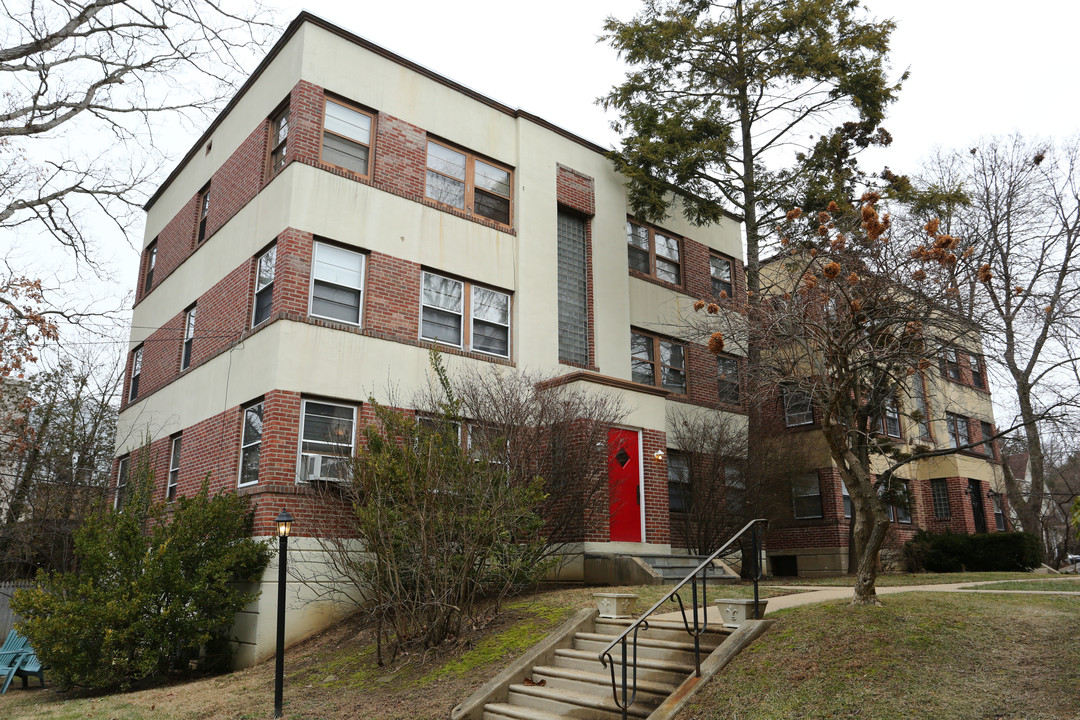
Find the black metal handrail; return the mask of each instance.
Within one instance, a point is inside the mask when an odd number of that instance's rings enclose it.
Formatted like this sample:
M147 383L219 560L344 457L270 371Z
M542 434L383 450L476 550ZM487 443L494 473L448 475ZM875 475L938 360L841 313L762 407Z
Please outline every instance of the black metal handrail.
M751 531L753 551L752 558L752 577L754 584L754 618L760 620L758 582L761 577L759 524L769 522L765 519L759 518L749 522L723 545L703 561L637 620L628 626L624 631L598 654L603 667L610 669L614 702L621 709L623 720L627 719L628 709L636 699L637 687L637 635L640 629L649 630L647 618L666 602L673 599L679 604L685 629L694 639L695 673L701 677L700 639L707 629L708 621L706 589L707 569L715 559L723 553L745 533ZM691 629L685 606L679 592L689 581L692 586L693 629ZM621 686L616 682L614 660L610 651L617 645L621 646L622 669ZM627 638L633 632L633 674L631 684L628 684L627 669ZM699 619L698 601L698 572L701 572L701 593L704 618Z

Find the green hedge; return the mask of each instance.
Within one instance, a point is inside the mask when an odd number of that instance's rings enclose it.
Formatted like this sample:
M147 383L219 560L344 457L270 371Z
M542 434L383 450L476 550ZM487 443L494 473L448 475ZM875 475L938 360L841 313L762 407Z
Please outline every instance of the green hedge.
M1029 533L1019 532L965 535L948 532L939 535L920 530L914 538L905 544L903 551L905 561L910 571L950 572L977 571L1027 571L1039 565L1042 561L1041 550L1037 537Z

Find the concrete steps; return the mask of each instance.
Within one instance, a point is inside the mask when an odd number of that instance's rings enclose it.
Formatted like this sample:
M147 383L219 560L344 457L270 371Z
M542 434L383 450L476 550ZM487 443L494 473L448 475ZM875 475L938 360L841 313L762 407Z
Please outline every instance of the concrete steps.
M653 568L664 580L665 584L674 584L682 580L703 561L704 557L685 555L638 555L639 558ZM722 567L711 565L707 567L706 581L709 586L735 584L740 580L737 576L725 573Z
M611 679L612 668L601 665L598 654L634 621L630 619L596 619L566 636L569 646L558 647L542 661L532 665L512 677L503 701L483 704L482 720L621 720L622 712L614 700ZM629 718L646 718L670 696L695 670L692 640L681 623L655 620L649 622L649 629L639 631L637 639L630 638L627 646L628 678L635 673L634 652L636 647L637 696L627 712ZM701 638L702 659L706 658L731 632L721 627L710 627ZM616 646L611 653L616 680L621 680L623 661L620 647Z

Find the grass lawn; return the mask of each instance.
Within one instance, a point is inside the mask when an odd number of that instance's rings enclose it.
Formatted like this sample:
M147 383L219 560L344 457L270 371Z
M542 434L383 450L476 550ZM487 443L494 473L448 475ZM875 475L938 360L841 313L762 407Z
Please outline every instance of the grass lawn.
M939 584L948 584L966 582L1001 581L1031 579L1040 577L1030 572L972 572L970 573L908 573L882 574L878 576L876 585L880 587ZM773 578L764 583L768 585L793 586L800 585L834 587L854 587L854 576L838 576L822 578Z
M399 656L392 665L379 667L370 629L349 620L287 651L284 711L289 720L317 720L333 718L418 719L446 720L451 709L498 672L512 659L536 643L581 607L592 605L592 592L633 592L639 595L638 607L642 612L666 594L670 586L550 589L508 601L501 616L469 629L469 635L439 654L416 652ZM271 718L273 709L273 660L256 667L225 675L155 686L125 693L92 696L75 692L61 694L50 686L22 691L17 680L7 694L0 697L0 716L3 720L28 719L72 720L76 718L94 720L237 720ZM709 597L753 597L753 584L710 589ZM774 597L791 591L761 587L761 597ZM677 605L669 602L661 611L678 610ZM689 590L683 600L689 602Z
M1080 710L1080 645L1068 636L1080 619L1080 605L1075 598L1032 595L926 594L886 596L883 608L850 608L844 603L797 608L776 613L777 624L718 677L686 717L740 720L795 717L925 718L1076 718ZM414 652L399 656L392 665L377 666L370 628L349 620L291 649L286 654L285 716L291 720L323 720L346 718L445 720L452 708L579 608L591 604L595 588L547 589L506 603L503 614L469 629L468 637L437 653ZM0 718L67 720L260 720L273 714L273 661L242 671L109 695L63 694L50 687L22 691L16 684L0 700ZM642 611L668 591L667 586L601 589L639 594ZM750 597L753 585L738 585L710 591L710 597ZM786 594L778 588L762 588L763 598ZM854 709L863 700L872 704L856 715Z
M1080 605L1075 598L1031 595L990 595L918 593L884 596L881 608L854 608L842 602L806 606L776 613L777 624L740 655L697 696L680 720L771 720L791 718L835 718L987 720L1042 720L1080 717L1080 646L1074 634L1080 618Z
M1042 578L1037 580L1023 581L1001 582L984 585L971 586L964 589L991 590L1018 590L1048 592L1080 592L1080 578L1076 577L1069 578Z

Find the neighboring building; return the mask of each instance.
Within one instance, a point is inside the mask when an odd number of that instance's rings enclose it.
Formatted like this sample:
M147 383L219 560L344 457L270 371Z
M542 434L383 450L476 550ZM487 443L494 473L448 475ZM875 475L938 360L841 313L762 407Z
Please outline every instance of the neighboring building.
M945 449L973 444L972 449L916 461L900 469L893 479L904 487L893 489L897 502L888 506L891 524L882 553L883 565L900 570L900 547L921 529L933 532L980 533L1012 530L1003 486L1002 457L997 441L979 442L996 434L985 361L980 352L977 332L972 331L962 342L945 343L937 366L918 370L889 410L877 421L876 434L905 450L917 446ZM774 510L766 543L769 574L783 576L826 576L848 572L852 524L852 503L820 429L820 410L798 391L783 391L776 397L774 406L763 408L764 424L751 430L782 439L788 455L784 476L776 484L790 484L789 502Z
M295 517L292 563L318 563L311 529L334 512L314 502L306 481L330 477L330 458L344 447L326 428L345 428L350 451L371 411L366 399L407 398L429 382L428 348L439 346L451 364L489 364L535 370L621 397L630 412L625 425L610 431L610 504L579 537L579 555L562 577L582 580L585 554L672 553L670 492L680 496L682 476L669 489L668 438L676 411L711 412L745 428L739 355L716 356L677 335L696 298L712 297L725 306L745 296L739 224L729 221L698 229L677 214L658 226L629 219L624 185L599 147L526 112L514 110L304 12L146 205L148 213L118 437L117 503L122 504L133 453L149 431L160 500L194 492L207 477L212 489L249 495L256 514L256 534L267 536L282 505ZM237 624L243 664L272 653L276 569L269 569L257 605ZM289 640L317 630L342 609L313 603L299 584L291 590Z

